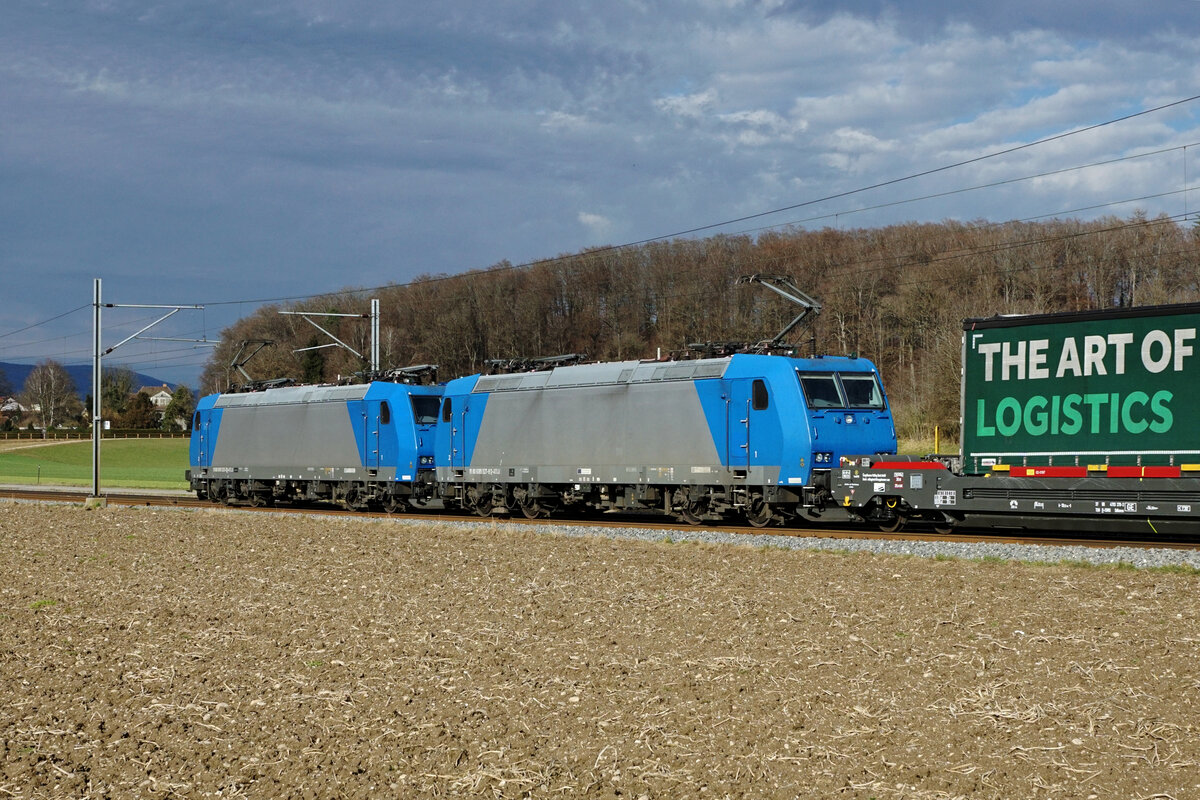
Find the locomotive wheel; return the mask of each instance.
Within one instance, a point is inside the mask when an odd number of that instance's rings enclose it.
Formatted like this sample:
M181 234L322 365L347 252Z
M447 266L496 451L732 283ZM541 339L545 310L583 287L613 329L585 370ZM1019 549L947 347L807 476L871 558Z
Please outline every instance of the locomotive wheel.
M366 509L368 504L368 497L361 487L355 486L348 487L342 500L343 507L350 511L362 511Z
M478 516L483 517L487 517L491 516L493 505L491 491L486 487L482 487L478 489L471 491L468 496L468 507Z
M677 518L689 525L700 525L708 509L707 497L698 492L699 498L693 500L693 489L682 487L675 491L672 500L678 507Z
M696 502L697 503L689 503L682 506L679 512L679 518L684 522L690 525L696 526L702 523L702 516L705 512L704 504Z
M765 527L775 520L775 515L769 504L763 500L761 496L756 496L750 502L745 511L746 519L753 527L760 528Z
M389 514L396 514L405 504L400 499L393 495L389 495L383 502L383 510Z
M248 498L248 506L256 508L266 506L266 498L261 494L253 491Z
M879 524L879 528L882 532L889 533L895 533L901 531L905 527L907 520L905 516L897 514L893 519Z
M511 497L512 503L508 506L511 510L519 507L524 517L528 519L537 519L550 517L551 507L542 503L537 494L539 487L533 487L519 487L513 490Z
M535 519L544 518L549 516L549 511L542 506L536 499L527 499L520 503L520 508L523 515L528 519Z

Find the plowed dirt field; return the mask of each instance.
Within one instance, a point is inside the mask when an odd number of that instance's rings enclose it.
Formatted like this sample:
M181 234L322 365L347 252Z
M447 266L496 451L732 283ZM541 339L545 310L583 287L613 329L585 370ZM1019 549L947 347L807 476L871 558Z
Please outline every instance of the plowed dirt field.
M1038 566L569 538L500 527L465 530L353 519L131 509L85 510L0 502L0 797L253 797L994 798L1200 798L1200 579L1193 575L1059 566Z

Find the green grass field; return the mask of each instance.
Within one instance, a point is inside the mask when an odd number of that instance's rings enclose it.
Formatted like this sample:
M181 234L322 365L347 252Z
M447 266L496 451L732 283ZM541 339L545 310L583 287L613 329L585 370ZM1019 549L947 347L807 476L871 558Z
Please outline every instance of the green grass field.
M188 439L134 439L130 440L104 440L101 446L100 486L136 488L187 489L184 473L188 466ZM0 454L0 483L17 484L37 484L91 486L92 480L91 465L92 445L90 441L7 448Z
M188 466L188 439L135 439L131 440L104 440L101 452L101 485L112 487L174 489L187 489L184 473ZM7 443L0 450L0 484L37 484L83 486L91 486L91 442L87 441L31 446L37 444L35 439ZM922 454L932 452L933 441L904 440L900 448L901 453ZM957 443L942 441L942 452L957 452Z

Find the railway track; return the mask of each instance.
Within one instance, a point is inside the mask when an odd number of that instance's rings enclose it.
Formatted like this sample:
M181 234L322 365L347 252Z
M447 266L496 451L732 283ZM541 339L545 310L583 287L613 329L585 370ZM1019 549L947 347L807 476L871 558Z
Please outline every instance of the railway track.
M845 527L816 526L760 528L727 524L703 526L703 530L720 532L749 537L768 536L854 540L881 540L907 542L989 543L1044 546L1127 547L1150 549L1200 549L1200 536L1147 539L1122 538L1114 535L1084 536L1029 531L1001 532L965 529L941 535L928 527L889 533ZM325 506L224 506L183 493L123 491L107 492L102 499L105 504L127 506L155 506L217 510L231 509L251 513L284 513L406 520L421 522L482 522L486 519L473 515L426 513L396 513L351 511ZM698 530L694 527L641 515L620 514L586 518L526 519L520 516L489 518L507 525L555 525L561 527L619 528L669 532ZM86 504L91 498L86 490L70 487L40 488L0 487L0 499Z

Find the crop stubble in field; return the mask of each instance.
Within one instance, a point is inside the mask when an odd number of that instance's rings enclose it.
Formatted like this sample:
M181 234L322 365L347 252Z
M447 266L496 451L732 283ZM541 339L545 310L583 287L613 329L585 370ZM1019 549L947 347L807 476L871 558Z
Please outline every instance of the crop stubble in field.
M1008 797L1186 798L1200 795L1197 701L1200 683L1195 575L981 563L568 538L497 527L469 530L360 520L124 509L96 511L0 503L0 730L4 745L0 797L214 796L763 797L835 796L889 798Z

